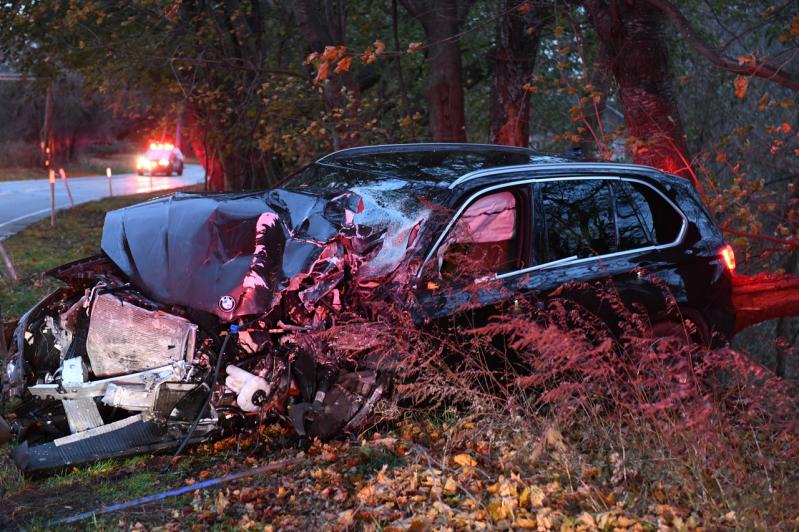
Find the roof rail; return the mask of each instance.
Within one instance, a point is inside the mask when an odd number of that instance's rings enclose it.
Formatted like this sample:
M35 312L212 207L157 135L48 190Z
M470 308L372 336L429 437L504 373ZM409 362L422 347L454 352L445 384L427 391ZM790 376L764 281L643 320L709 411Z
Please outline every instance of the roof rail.
M616 170L639 171L643 170L661 172L655 168L647 166L623 163L604 163L584 162L582 163L544 163L499 167L477 170L464 174L448 185L450 190L468 181L482 177L505 174L528 170L564 169L565 170Z
M460 143L431 142L427 143L410 143L388 144L352 147L339 150L326 155L318 159L316 162L320 163L329 158L334 158L340 154L347 153L369 153L413 151L419 148L435 148L461 150L465 151L471 148L484 149L494 149L498 151L502 151L523 152L532 155L538 155L538 153L528 148L503 145L475 143Z

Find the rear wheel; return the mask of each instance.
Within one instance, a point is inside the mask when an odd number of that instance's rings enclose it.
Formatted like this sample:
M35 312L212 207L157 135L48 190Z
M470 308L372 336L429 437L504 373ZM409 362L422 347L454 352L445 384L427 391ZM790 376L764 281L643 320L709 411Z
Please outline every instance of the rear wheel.
M701 317L695 317L695 321L686 316L683 322L679 322L668 320L657 322L651 326L650 333L653 340L653 348L655 353L668 354L668 360L664 361L665 365L658 368L657 372L668 386L686 386L696 384L695 367L703 352L695 348L699 346L705 347L709 345L709 336L707 327Z
M686 316L683 322L678 322L671 320L660 321L653 324L650 329L652 338L668 338L679 342L684 345L695 344L705 346L709 346L710 336L707 326L702 318L697 316Z
M177 174L178 176L182 176L183 174L184 166L182 162L178 168Z

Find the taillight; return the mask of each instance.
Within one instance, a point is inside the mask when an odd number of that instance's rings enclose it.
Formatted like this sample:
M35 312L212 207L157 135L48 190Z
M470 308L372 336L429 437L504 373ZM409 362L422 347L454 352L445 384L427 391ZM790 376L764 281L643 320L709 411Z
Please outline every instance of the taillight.
M726 267L731 273L735 271L736 265L735 255L733 248L729 245L724 245L720 250L720 255Z

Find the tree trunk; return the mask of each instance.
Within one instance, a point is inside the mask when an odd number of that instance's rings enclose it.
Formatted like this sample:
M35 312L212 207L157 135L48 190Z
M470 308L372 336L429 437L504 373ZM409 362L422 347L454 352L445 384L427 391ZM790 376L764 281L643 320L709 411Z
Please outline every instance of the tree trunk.
M691 159L671 84L668 52L664 31L664 14L654 6L642 0L626 2L612 0L609 6L602 0L592 0L586 3L593 25L602 44L612 72L617 83L633 157L636 163L648 165L685 177L690 177L689 163Z
M442 142L462 142L466 141L465 124L464 95L462 77L462 61L459 43L460 26L471 2L467 0L436 0L428 2L421 0L401 0L402 4L423 27L426 39L426 53L428 68L428 76L426 93L429 113L429 129L433 141Z
M187 129L188 139L192 147L193 152L200 162L206 172L205 189L208 192L220 192L225 190L225 175L221 162L214 149L209 145L207 131L197 116L193 113L189 112Z
M540 34L545 14L540 3L533 7L528 4L522 4L519 8L517 0L504 0L499 3L501 15L497 20L496 39L496 60L489 104L490 118L490 138L493 143L525 147L529 145L530 109L530 93L524 87L531 79L539 47Z

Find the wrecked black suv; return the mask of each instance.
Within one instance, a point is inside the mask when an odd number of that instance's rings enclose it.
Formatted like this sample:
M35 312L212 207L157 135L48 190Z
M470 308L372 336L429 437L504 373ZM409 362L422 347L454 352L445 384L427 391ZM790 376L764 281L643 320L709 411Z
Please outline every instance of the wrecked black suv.
M392 384L392 354L363 345L347 350L314 334L355 315L361 324L391 319L376 302L389 302L420 326L448 319L465 309L490 309L510 300L542 298L565 283L610 279L624 302L646 313L654 332L673 329L664 291L670 292L700 342L723 341L733 328L730 281L734 258L689 183L651 168L624 164L576 163L511 147L459 144L412 144L355 148L332 153L299 171L274 190L228 194L176 194L107 214L100 255L60 267L50 273L65 284L21 317L12 335L3 368L2 394L18 405L9 422L20 443L14 459L23 470L45 469L102 458L169 448L197 441L269 414L286 417L302 439L357 434ZM571 294L591 305L590 289L577 283Z

